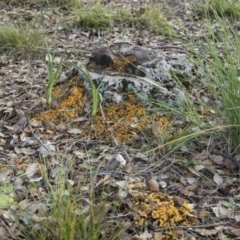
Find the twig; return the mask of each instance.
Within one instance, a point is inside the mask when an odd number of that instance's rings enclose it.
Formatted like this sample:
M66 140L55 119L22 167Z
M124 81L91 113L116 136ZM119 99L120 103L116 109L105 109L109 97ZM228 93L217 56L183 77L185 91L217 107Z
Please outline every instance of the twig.
M108 217L104 217L107 219L115 219L129 216L132 214L130 212L128 213L116 216Z
M43 143L39 137L38 139L38 137L34 132L31 125L30 120L31 119L26 120L28 121L28 127L33 136L38 140L41 145L43 145Z
M226 226L228 224L233 222L231 219L230 221L222 222L223 223L207 224L203 225L191 226L176 226L164 228L155 228L150 222L148 225L154 232L158 232L171 229L182 228L187 229L192 228L196 229L197 228L204 228L217 226L222 225Z

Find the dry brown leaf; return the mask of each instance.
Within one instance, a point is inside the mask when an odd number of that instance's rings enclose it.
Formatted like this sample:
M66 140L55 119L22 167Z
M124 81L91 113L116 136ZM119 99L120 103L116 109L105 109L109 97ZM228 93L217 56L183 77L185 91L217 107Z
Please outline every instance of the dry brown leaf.
M183 229L174 229L174 234L178 236L180 238L184 236L185 230Z
M224 229L224 231L226 234L231 236L232 237L240 237L240 229L238 228L228 227Z
M232 209L230 208L225 207L221 201L219 201L217 205L215 207L211 207L212 210L216 216L217 217L223 217L230 216L232 212Z
M115 184L120 187L120 188L125 190L126 189L128 185L128 181L127 180L123 180L121 181L117 181Z
M92 220L96 223L99 223L109 211L112 207L112 204L110 203L101 202L101 203L92 206L91 211L92 216L94 219Z
M42 157L48 157L46 156L55 154L56 150L55 146L49 141L45 142L47 143L41 145L39 149L39 150L40 155L42 155Z
M111 177L111 175L106 175L105 177L100 179L96 185L97 186L98 186L107 182Z
M123 170L127 173L132 173L134 166L134 164L130 163L126 164L128 165L123 166Z
M195 240L197 239L193 236L190 236L189 240Z
M73 178L74 184L75 185L80 185L78 184L82 183L86 181L85 175L87 174L83 172L82 173L78 172L78 173L74 175L74 180Z
M214 235L218 233L219 230L220 232L220 228L221 226L216 227L218 228L210 229L198 229L194 230L197 232L202 236L209 236Z
M217 155L211 154L213 155L209 155L209 158L215 163L219 165L221 165L222 164L224 160L223 156L219 155Z
M55 127L56 130L61 132L66 130L67 129L67 125L63 123L60 124L56 126Z
M28 141L32 139L30 138L32 138L30 133L25 131L23 131L19 136L21 141Z
M2 182L6 180L10 175L13 175L14 169L12 168L7 168L9 169L5 169L5 170L0 172L0 182Z
M147 230L146 228L144 232L140 234L140 237L144 239L148 239L152 238L152 234L147 231Z
M145 238L143 238L138 235L134 235L132 238L132 240L145 240Z
M198 213L198 218L202 219L203 218L207 217L209 214L209 212L203 209L204 210L200 210Z
M1 239L5 239L7 235L7 230L2 226L0 226L0 237Z
M30 178L38 171L39 165L38 163L34 163L29 165L28 166L25 173L28 178Z
M36 188L31 188L30 187L29 192L32 198L33 197L38 197L38 189Z
M237 167L235 163L231 160L229 158L227 159L223 162L223 166L225 166L228 170L233 171L236 169L237 169Z
M88 121L88 118L84 117L78 117L74 119L73 118L72 122L79 122Z
M32 149L28 147L29 148L19 148L15 147L14 149L17 154L32 155L36 153L36 150Z
M192 184L198 180L195 178L186 178L188 184Z
M87 155L85 152L81 151L73 151L73 153L77 158L82 159L86 157Z
M153 235L153 240L161 240L162 238L162 234L163 236L162 232L154 232Z

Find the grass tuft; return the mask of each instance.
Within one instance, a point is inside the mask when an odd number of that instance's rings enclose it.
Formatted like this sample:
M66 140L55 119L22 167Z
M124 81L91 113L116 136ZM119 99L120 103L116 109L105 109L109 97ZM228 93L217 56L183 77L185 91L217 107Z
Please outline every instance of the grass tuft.
M71 7L75 6L80 2L77 0L2 0L0 4L0 6L4 6L3 7L8 5L15 6L20 6L24 7L30 5L34 5L36 4L40 6L56 6L67 7Z
M80 27L100 28L106 28L112 26L115 17L113 11L112 11L103 5L99 3L95 3L97 4L91 7L90 7L83 5L75 11L76 21L76 25Z
M117 237L121 231L121 227L113 227L110 232L109 229L104 229L101 223L103 220L105 214L106 206L107 206L104 202L93 206L90 205L82 199L82 200L86 206L84 207L81 203L81 201L77 202L74 198L70 196L61 196L53 202L53 206L50 212L51 216L46 221L41 223L36 229L32 228L31 232L26 236L31 238L29 239L48 240L54 239L65 240L72 240L76 239L87 240L104 240L108 234L108 239L112 240L117 239Z
M44 48L44 38L42 32L36 29L15 27L8 25L2 25L4 26L0 26L0 51L2 52L6 52L11 55L15 57L19 57L25 59L30 59L38 56L39 58L39 54Z
M145 8L144 12L140 17L135 19L136 20L140 22L143 26L145 28L157 34L160 34L170 36L174 36L175 34L175 32L173 28L169 23L167 19L167 12L163 10L162 9L159 5L153 5L155 6L147 7Z
M102 240L106 239L113 240L117 239L123 230L123 228L118 223L113 227L111 222L108 224L105 218L108 212L114 204L101 199L101 201L95 199L91 184L89 185L84 183L73 185L71 180L66 180L72 177L72 173L74 166L74 158L69 157L66 162L61 161L58 166L55 166L54 171L56 173L53 184L49 181L49 177L46 172L42 172L44 180L46 192L43 197L47 201L42 201L41 203L48 211L44 213L44 217L36 215L35 218L33 217L28 229L23 233L24 239L49 240L55 239L64 240L73 240L77 239L86 240ZM90 181L92 183L94 177L92 171L89 175ZM89 190L84 192L81 188L89 188Z
M232 126L234 126L227 129L227 130L230 135L235 150L239 152L240 140L240 120L239 116L240 100L240 87L239 74L240 52L240 41L237 29L231 24L230 20L219 16L215 14L215 21L217 21L217 25L213 26L212 20L208 18L205 23L207 34L205 36L201 45L201 50L202 54L196 53L198 60L196 60L197 65L201 74L201 79L207 87L210 92L212 92L215 98L220 104L216 106L218 112L222 117L221 121L225 124ZM195 46L191 49L197 49L199 44L196 39Z
M154 33L166 35L170 36L174 35L174 31L172 26L169 23L167 19L167 15L166 11L163 11L159 4L155 4L150 6L143 7L138 10L131 12L127 9L121 8L112 9L107 7L98 1L91 6L89 5L80 4L76 10L75 9L74 15L76 16L75 25L82 27L98 28L105 29L109 27L113 27L115 22L122 23L129 23L129 25L135 25L136 28L146 28Z
M233 0L205 0L204 3L197 4L201 12L206 13L209 15L215 16L216 14L220 16L227 16L232 18L233 19L239 19L240 15L240 6L239 1Z

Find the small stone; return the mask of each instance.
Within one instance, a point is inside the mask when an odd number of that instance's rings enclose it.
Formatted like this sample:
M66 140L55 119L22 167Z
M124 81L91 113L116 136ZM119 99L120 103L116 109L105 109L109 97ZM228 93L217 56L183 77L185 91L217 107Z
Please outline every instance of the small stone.
M157 181L153 179L150 179L150 181L149 179L147 183L151 191L156 192L160 191L159 190L159 185Z

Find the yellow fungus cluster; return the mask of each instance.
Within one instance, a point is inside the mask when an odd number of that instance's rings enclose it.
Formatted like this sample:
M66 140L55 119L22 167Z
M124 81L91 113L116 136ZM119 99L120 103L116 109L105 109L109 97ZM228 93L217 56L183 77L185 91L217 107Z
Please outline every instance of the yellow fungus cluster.
M92 118L92 127L91 138L99 139L98 138L110 139L113 137L123 142L126 141L131 141L137 138L137 136L143 129L151 128L153 120L158 127L159 135L161 130L165 132L167 127L171 122L168 117L163 116L161 117L157 116L153 117L148 114L145 108L142 103L136 102L128 102L120 104L111 106L106 108L99 114ZM90 132L87 129L86 132Z
M140 131L140 119L146 116L146 111L141 103L128 103L123 103L118 105L114 105L103 109L103 113L99 114L92 119L92 124L93 128L92 137L95 138L104 137L102 138L108 139L114 137L122 141L130 141L134 139L134 135Z
M62 123L73 119L79 116L79 112L82 112L83 110L85 98L84 93L84 88L72 83L71 81L67 88L62 86L58 86L54 88L53 93L54 100L57 105L53 108L51 108L47 110L45 109L35 114L32 120L35 121L52 122L56 124Z
M167 129L171 122L169 118L165 116L153 115L149 115L144 106L133 91L126 93L126 102L124 102L101 109L96 116L92 117L89 124L82 129L83 136L87 136L92 139L98 139L111 140L115 138L123 142L127 141L131 141L138 138L142 131L146 129L151 129L154 136L163 136L167 131ZM57 125L74 119L78 117L83 113L91 110L86 108L85 103L86 97L84 93L85 91L82 83L73 78L67 83L63 85L55 86L53 90L53 97L56 104L52 107L38 112L33 116L32 121L45 122L53 123ZM78 127L76 123L72 123L73 127Z
M154 136L163 138L170 134L167 128L169 127L171 122L169 118L168 117L156 115L152 120L151 124L151 128Z
M189 205L185 202L179 207L175 206L174 202L173 197L166 194L160 193L151 193L151 194L144 192L138 192L138 196L134 200L134 206L132 210L139 215L139 219L135 220L135 224L142 226L147 218L152 218L155 224L161 227L171 227L177 225L183 225L188 226L196 224L196 218L192 216L193 211Z
M135 56L128 56L126 57L116 57L113 59L113 63L112 64L108 69L108 70L118 72L123 72L131 74L133 74L133 70L131 69L130 64L136 61L136 60Z

